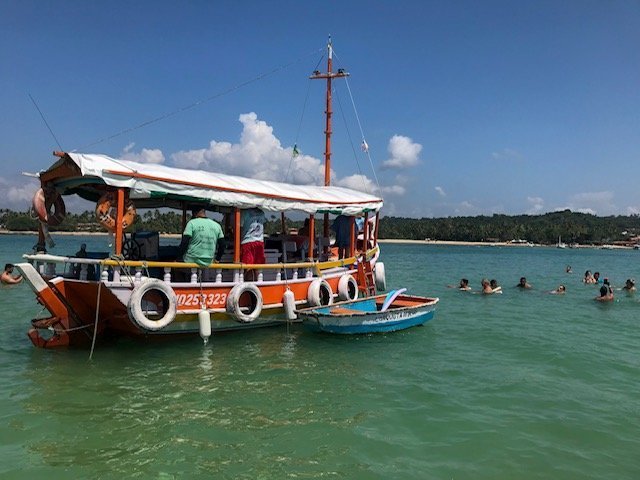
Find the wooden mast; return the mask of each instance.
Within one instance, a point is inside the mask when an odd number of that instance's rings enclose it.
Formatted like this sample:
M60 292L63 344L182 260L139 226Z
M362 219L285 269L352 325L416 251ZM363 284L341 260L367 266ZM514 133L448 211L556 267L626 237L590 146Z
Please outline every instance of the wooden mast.
M327 47L328 51L327 72L323 73L318 71L314 71L310 79L326 79L327 84L326 95L326 108L325 112L326 116L325 139L325 171L324 186L330 186L331 159L331 138L332 128L331 124L332 112L332 79L335 78L345 77L350 75L341 68L335 74L332 70L332 58L333 54L331 38L330 35ZM329 238L329 230L328 213L325 213L324 220L323 237Z

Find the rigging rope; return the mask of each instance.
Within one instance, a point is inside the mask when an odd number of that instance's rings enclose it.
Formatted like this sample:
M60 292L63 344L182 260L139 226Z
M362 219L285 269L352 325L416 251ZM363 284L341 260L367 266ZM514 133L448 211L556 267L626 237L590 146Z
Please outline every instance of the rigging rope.
M312 55L314 55L323 50L322 48L300 57L295 60L272 69L246 81L242 82L223 91L193 103L144 122L138 125L127 128L109 136L97 140L79 148L81 150L85 149L134 131L158 122L186 111L206 103L233 92L241 88L270 76L280 71L298 63ZM77 148L72 151L77 151Z
M357 155L347 122L338 91L334 90L336 97L338 101L338 104L347 134L352 150L357 167L359 173L362 178L363 187L366 193L370 193L365 181L365 176L362 171Z
M347 77L345 77L345 81L354 110L356 116L357 122L359 126L361 135L363 148L369 160L374 178L379 190L380 186L376 173L369 150L364 134L362 127L352 94Z
M310 92L311 82L312 78L309 78L308 83L307 92L305 98L301 115L300 120L296 134L292 154L286 174L284 178L284 182L287 183L289 175L294 158L298 155L297 146L298 141L303 121ZM323 54L315 66L314 70L316 70L324 58Z
M348 77L344 77L354 111L360 131L362 142L363 149L367 156L369 160L374 178L378 187L378 190L380 190L380 185L377 176L365 137L361 123L359 117L355 103L350 87L348 80ZM340 60L334 49L333 52L337 60Z

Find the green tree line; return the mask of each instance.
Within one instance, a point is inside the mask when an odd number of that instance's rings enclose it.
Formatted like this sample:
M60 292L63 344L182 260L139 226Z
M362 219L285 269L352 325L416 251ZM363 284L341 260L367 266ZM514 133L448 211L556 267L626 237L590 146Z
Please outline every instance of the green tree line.
M626 241L640 233L640 215L603 217L567 210L538 215L505 215L497 214L490 216L433 218L382 217L380 221L379 239L390 239L473 241L500 241L523 240L544 244L555 244L560 236L565 243L595 244ZM157 231L163 233L180 233L182 224L181 214L171 211L147 210L137 216L131 231ZM105 231L99 224L93 211L85 211L79 214L68 213L60 225L50 228L50 231L95 232ZM35 231L38 227L38 219L29 211L20 212L4 209L0 211L0 227L12 231ZM266 234L276 233L281 230L280 215L267 214ZM300 228L303 222L287 220L287 228ZM322 231L322 220L320 215L316 222L316 231Z

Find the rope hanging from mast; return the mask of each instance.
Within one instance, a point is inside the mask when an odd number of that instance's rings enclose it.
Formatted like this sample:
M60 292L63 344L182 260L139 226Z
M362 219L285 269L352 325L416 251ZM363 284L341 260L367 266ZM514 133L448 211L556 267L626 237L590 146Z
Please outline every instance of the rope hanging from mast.
M285 183L287 183L293 162L295 158L299 155L298 145L298 141L303 121L310 92L311 82L309 78L307 90L297 130L291 157L284 180ZM324 58L323 54L315 66L314 71L316 71L318 67Z

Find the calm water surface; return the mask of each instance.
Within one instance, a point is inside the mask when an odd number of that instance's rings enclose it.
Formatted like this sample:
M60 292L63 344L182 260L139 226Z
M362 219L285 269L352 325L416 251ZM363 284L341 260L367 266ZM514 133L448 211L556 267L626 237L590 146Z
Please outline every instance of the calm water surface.
M206 348L198 338L160 344L123 342L98 347L91 362L86 351L46 351L34 349L25 335L29 321L41 311L26 284L0 290L0 479L133 478L235 478L517 479L640 479L640 299L617 292L615 303L603 305L593 301L597 288L580 284L585 269L598 270L620 287L627 277L640 278L640 252L533 248L443 247L415 245L382 245L389 286L407 286L412 293L438 296L442 299L434 320L425 326L393 334L347 337L310 334L297 326L215 336ZM505 294L485 297L445 288L465 275L476 289L482 276L499 279ZM17 262L35 241L32 237L1 236L0 262ZM85 239L91 250L104 250L105 237L59 238L58 253L74 253ZM524 274L535 289L523 292L511 287ZM544 294L562 282L568 287L565 297ZM573 265L574 275L564 273L566 263Z

